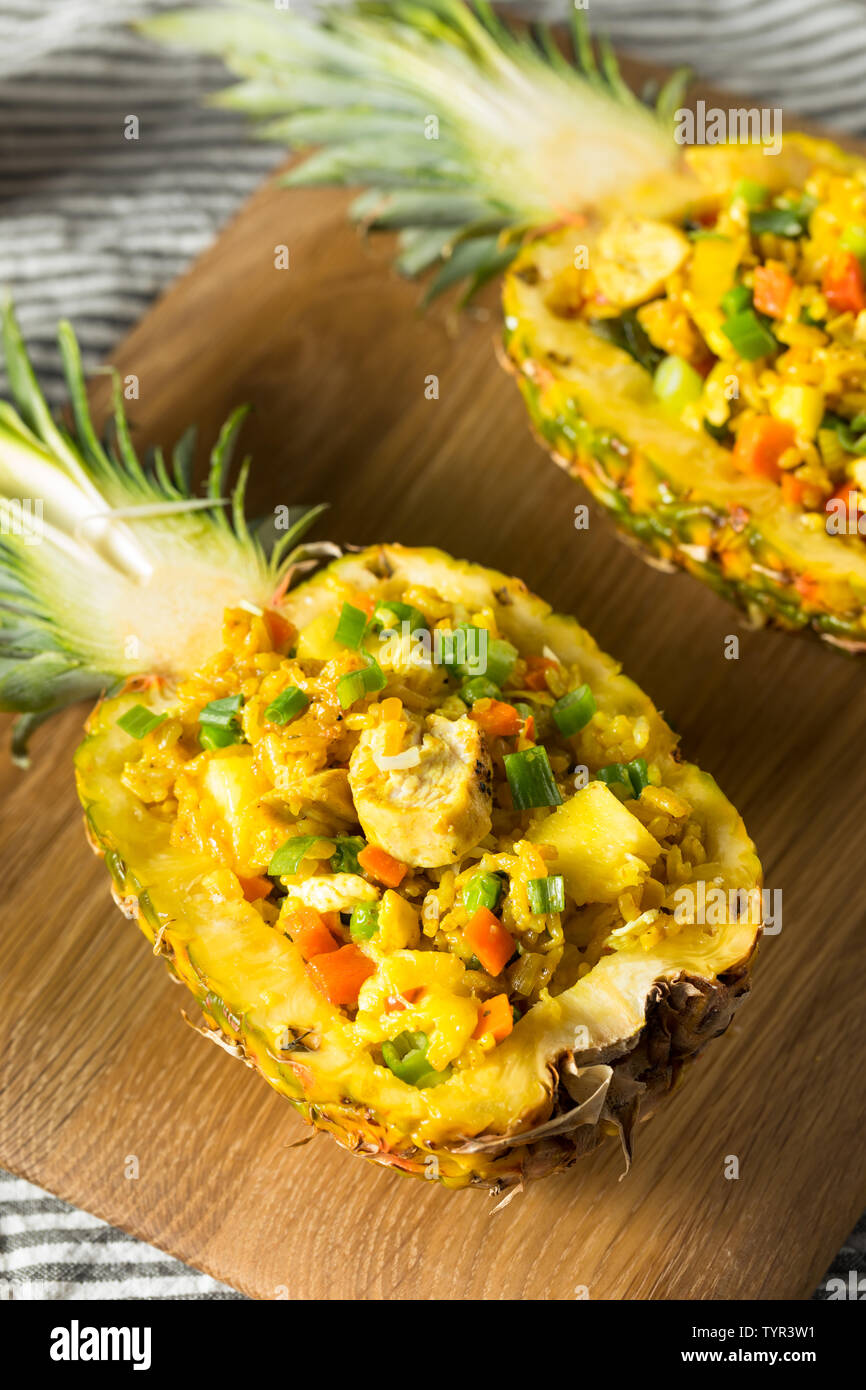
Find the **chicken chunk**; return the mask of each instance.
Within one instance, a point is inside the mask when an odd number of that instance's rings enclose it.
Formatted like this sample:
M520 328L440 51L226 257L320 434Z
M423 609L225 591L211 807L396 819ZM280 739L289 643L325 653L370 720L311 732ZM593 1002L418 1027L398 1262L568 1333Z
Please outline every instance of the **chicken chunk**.
M492 771L489 753L478 725L465 715L454 722L435 714L411 722L404 743L406 750L418 751L412 766L394 766L384 754L384 724L364 731L350 759L349 779L357 814L367 839L404 863L423 868L439 867L453 863L488 834L491 827Z
M598 246L599 254L593 260L592 268L602 294L613 305L623 308L643 303L663 288L665 280L677 270L689 253L690 243L680 231L665 223L638 217L622 217L613 220L600 235Z

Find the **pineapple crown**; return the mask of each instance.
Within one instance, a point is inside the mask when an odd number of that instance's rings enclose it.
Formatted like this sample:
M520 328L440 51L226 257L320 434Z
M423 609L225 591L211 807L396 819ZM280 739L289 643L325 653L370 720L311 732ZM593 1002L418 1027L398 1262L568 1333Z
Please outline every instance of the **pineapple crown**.
M113 372L113 411L104 439L98 438L89 409L78 346L70 324L60 324L59 340L70 398L73 426L69 431L53 419L30 364L11 305L3 311L3 340L6 368L15 405L0 401L0 709L22 711L13 736L13 757L24 762L29 733L53 713L76 700L95 698L134 677L175 676L193 668L213 650L225 607L246 603L262 607L271 600L292 567L303 563L313 552L298 549L298 541L324 508L299 511L270 547L247 527L243 499L250 461L243 462L233 489L227 487L233 451L247 409L234 410L211 453L204 496L192 495L195 431L188 431L168 461L159 449L143 464L133 447L119 379Z
M342 185L367 188L352 206L352 217L366 228L399 232L398 269L411 277L436 267L427 298L464 281L467 298L511 262L523 236L623 197L625 191L675 173L682 153L672 138L673 114L681 102L687 75L678 71L660 91L653 110L629 90L605 39L593 48L582 12L572 12L570 57L559 48L548 26L518 33L496 16L487 0L390 0L323 6L310 19L265 0L227 0L220 8L183 10L143 21L138 28L155 39L219 55L240 81L210 99L253 118L261 137L311 154L283 179L289 185Z

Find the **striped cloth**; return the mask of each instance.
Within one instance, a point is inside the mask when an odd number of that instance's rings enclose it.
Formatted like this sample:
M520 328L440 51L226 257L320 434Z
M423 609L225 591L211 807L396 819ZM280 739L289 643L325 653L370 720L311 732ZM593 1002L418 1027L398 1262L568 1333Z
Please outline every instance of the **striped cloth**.
M222 225L283 156L251 139L237 116L200 107L202 97L222 84L219 63L158 49L124 27L134 18L176 6L178 0L0 0L0 285L12 290L25 335L50 399L63 400L63 386L54 334L60 316L74 320L88 370L96 366L166 286L213 240ZM861 94L866 84L866 3L862 0L628 0L590 0L589 21L630 54L663 63L688 63L718 82L848 132L866 130ZM21 1180L0 1173L0 1296L27 1298L235 1298L241 1296ZM845 1244L828 1276L866 1275L866 1220ZM522 13L561 19L571 8L569 0L524 0L512 7ZM123 139L126 116L139 116L140 140ZM815 1297L829 1297L825 1280Z
M85 1212L77 1210L26 1181L0 1172L0 1300L196 1299L207 1298L240 1299L244 1296Z

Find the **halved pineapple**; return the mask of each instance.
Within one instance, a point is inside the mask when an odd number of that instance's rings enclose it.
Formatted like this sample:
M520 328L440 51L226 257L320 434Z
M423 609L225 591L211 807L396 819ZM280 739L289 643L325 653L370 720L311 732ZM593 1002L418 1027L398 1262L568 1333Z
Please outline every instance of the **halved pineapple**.
M745 609L753 620L813 632L852 651L866 648L866 532L859 457L866 443L866 294L860 260L848 249L859 229L866 258L866 165L825 142L788 135L780 192L742 175L752 164L748 150L703 149L695 163L713 196L701 205L700 221L690 220L694 207L657 224L675 233L691 228L687 253L670 276L634 297L630 275L618 293L597 274L608 230L603 222L580 229L591 269L576 280L572 264L575 232L566 229L526 245L505 275L506 347L537 434L561 466L581 480L626 535L665 567L681 566ZM850 278L827 299L836 265L844 265Z
M504 1188L567 1165L616 1130L629 1151L636 1117L672 1086L684 1062L725 1026L745 992L759 927L753 908L761 871L741 820L710 777L678 759L674 736L649 701L573 620L554 614L517 580L428 551L385 545L342 558L288 594L279 611L292 633L274 646L266 622L242 609L228 614L225 646L187 681L127 691L96 708L75 762L92 841L108 860L118 898L200 1002L207 1030L252 1064L312 1122L358 1154L456 1186L472 1183ZM483 744L485 761L470 771L489 813L477 836L438 866L397 859L403 845L429 835L453 806L421 797L419 762L399 763L411 726L434 712L453 727L470 723ZM339 645L347 611L374 616L396 603L427 619L430 633L474 620L488 631L500 686L489 693L452 668L387 662L374 621L360 649ZM312 812L292 799L307 777L345 766L371 730L386 735L402 726L381 756L380 779L415 830L407 841L393 821L368 820L361 802L353 825L321 803ZM747 895L720 927L684 922L676 902L700 880L721 892ZM207 747L210 711L241 693L237 726L229 747ZM337 657L297 657L308 629L338 633ZM153 798L147 774L154 759L172 767L182 792ZM302 688L308 701L287 723L278 723L280 694ZM523 771L539 756L545 776L519 812ZM163 719L139 741L125 731L130 710ZM356 672L376 674L373 687L351 699ZM444 773L443 790L466 773L458 762ZM272 714L246 718L265 696ZM418 1053L422 1070L404 1070Z
M746 144L682 146L673 137L684 84L675 74L651 111L627 88L604 41L596 58L580 13L573 13L573 53L567 57L549 31L517 34L486 5L445 0L391 7L357 2L318 10L316 22L248 10L165 14L144 25L155 37L218 52L242 80L221 96L226 105L272 118L264 134L313 153L292 171L288 183L374 184L352 210L363 226L400 232L399 267L412 276L438 265L428 295L468 281L467 295L505 269L506 344L538 435L560 464L579 479L651 561L662 568L682 567L743 608L754 622L808 630L851 651L866 650L866 164L828 142L786 133L781 150ZM319 84L310 105L309 72Z
M113 442L97 442L71 329L62 332L76 423L72 434L53 424L9 311L3 328L17 407L0 411L1 707L25 711L16 746L57 707L103 692L74 763L90 839L111 873L116 898L199 1001L206 1034L258 1069L310 1122L371 1159L458 1186L474 1183L505 1189L562 1167L615 1131L629 1153L635 1121L676 1081L684 1063L725 1027L746 991L760 923L760 867L740 817L709 776L679 759L674 735L647 699L572 619L554 614L518 580L428 551L383 545L338 559L286 594L287 583L323 556L284 537L269 557L245 527L240 482L228 522L224 505L229 430L215 449L207 497L191 496L183 451L147 470L133 452L118 391ZM21 503L37 483L45 514L28 517Z

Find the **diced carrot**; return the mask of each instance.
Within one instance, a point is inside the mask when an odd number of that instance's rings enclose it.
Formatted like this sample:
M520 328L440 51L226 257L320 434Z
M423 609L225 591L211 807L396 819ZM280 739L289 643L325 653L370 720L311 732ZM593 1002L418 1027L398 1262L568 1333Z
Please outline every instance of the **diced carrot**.
M784 267L779 262L770 262L763 266L758 266L754 272L754 305L760 312L775 318L782 318L794 285L793 279Z
M354 591L351 596L350 601L351 605L359 609L365 613L369 619L372 617L376 606L376 602L372 596L362 591Z
M288 913L282 920L287 932L305 960L309 962L314 957L337 951L338 944L322 916L312 908L301 906Z
M366 979L375 972L375 965L355 944L348 944L335 951L317 955L308 962L307 971L314 985L332 1005L349 1007L357 1004L360 989Z
M399 886L408 871L408 866L393 857L382 849L372 846L368 846L358 854L358 861L361 866L369 875L388 887L395 888Z
M482 1004L479 1012L478 1021L473 1037L477 1039L488 1033L492 1035L497 1043L503 1040L513 1031L514 1022L512 1010L507 994L500 994Z
M464 930L464 937L467 944L489 974L497 976L514 953L515 943L512 936L493 913L485 907L480 907L475 913Z
M814 603L819 599L820 591L820 584L808 574L803 574L796 577L794 583L794 587L799 596L807 602Z
M423 993L423 987L418 987L403 990L401 995L388 995L385 1001L385 1007L387 1012L404 1011L413 1004L418 997Z
M529 656L526 660L526 675L524 681L524 688L536 691L543 691L547 689L546 674L547 670L555 668L557 663L551 659L541 656Z
M247 878L238 876L246 900L250 902L257 901L268 896L274 886L267 877L255 876Z
M747 420L738 433L733 452L734 463L744 472L778 481L782 471L779 466L779 457L794 444L795 432L792 425L768 415L760 415Z
M536 734L535 723L535 719L534 715L529 715L525 722L523 733L524 738L530 743L535 741Z
M822 290L830 307L837 313L850 312L858 315L866 306L866 294L862 267L858 259L852 252L840 251L832 256L825 269L822 279Z
M800 505L802 502L804 489L802 482L790 473L783 473L781 477L781 487L783 499L790 505Z
M483 731L490 736L508 737L519 734L524 723L517 710L511 705L494 699L482 698L474 703L470 712L471 716Z
M264 611L264 620L272 645L275 650L284 652L291 646L297 634L297 630L292 623L275 610L269 608Z

